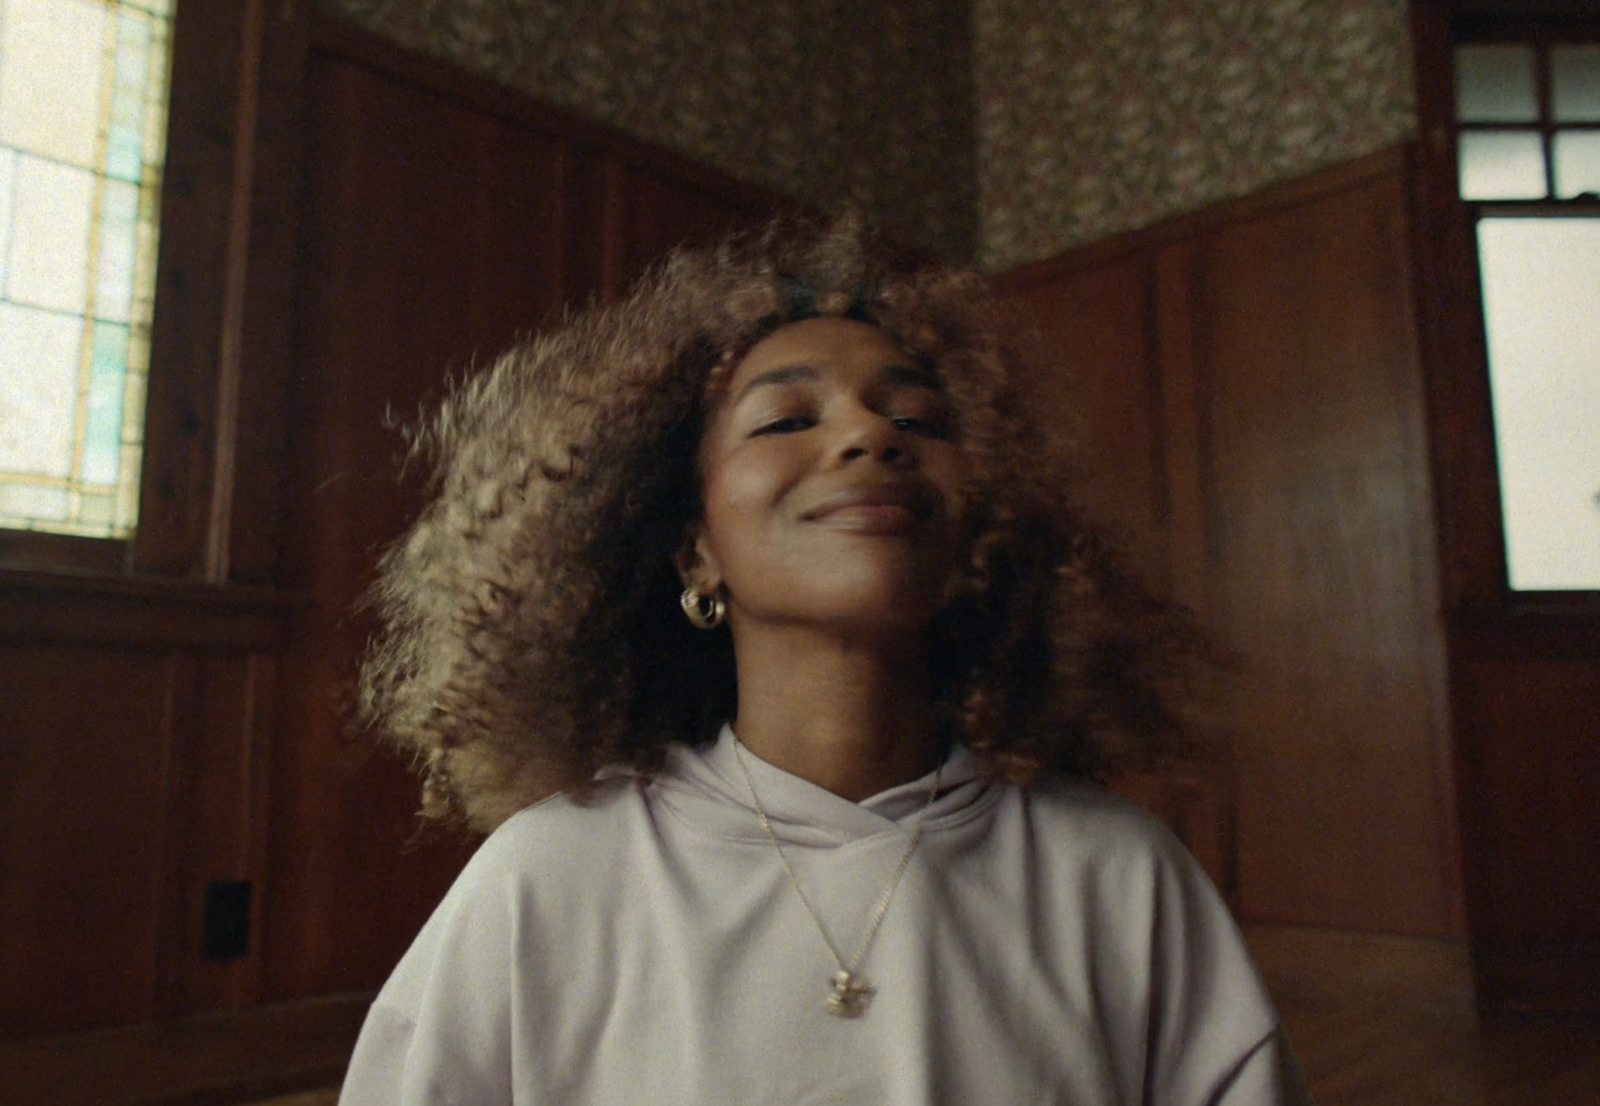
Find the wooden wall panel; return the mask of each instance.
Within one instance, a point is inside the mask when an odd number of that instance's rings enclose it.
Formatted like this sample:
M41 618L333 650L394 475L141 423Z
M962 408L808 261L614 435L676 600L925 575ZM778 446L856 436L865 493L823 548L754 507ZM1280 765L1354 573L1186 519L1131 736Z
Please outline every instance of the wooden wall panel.
M1209 618L1247 660L1236 750L1241 908L1251 918L1434 935L1453 932L1448 781L1437 777L1438 751L1447 738L1420 382L1409 302L1402 178L1392 177L1287 211L1221 228L1200 248L1201 414L1209 444L1208 535Z
M54 642L0 635L0 746L10 766L0 800L0 1039L36 1037L234 1009L253 1000L254 957L208 962L202 954L206 887L213 879L261 884L262 760L270 730L273 660L267 655L234 651L215 653L181 644Z
M266 994L278 998L371 987L380 982L459 866L465 847L446 845L412 851L414 788L399 764L347 732L357 663L373 624L354 609L371 580L377 551L402 530L421 504L417 481L398 482L403 442L385 416L414 419L420 404L443 393L449 375L466 373L557 312L563 300L560 220L565 152L559 143L358 63L314 51L309 62L301 322L293 405L291 532L298 538L286 561L286 579L311 598L285 664L282 730L275 766L272 894L267 906Z
M1084 487L1089 508L1127 537L1134 565L1148 578L1165 588L1170 577L1165 544L1167 505L1160 370L1151 323L1153 311L1151 275L1147 257L1133 255L1084 271L1070 272L1048 282L1016 288L1017 299L1036 323L1051 373L1050 383L1030 382L1047 427L1079 444L1095 480Z
M414 517L422 502L417 480L397 480L402 444L385 413L408 418L444 392L447 377L486 363L516 339L558 319L564 304L617 294L666 248L757 219L764 211L747 190L726 187L711 175L605 147L549 126L546 114L457 73L436 70L344 30L317 37L308 64L304 202L289 532L297 537L285 560L284 581L310 597L282 671L279 734L273 767L273 832L262 995L283 1000L377 986L384 979L473 847L469 841L437 835L416 843L417 784L401 762L348 730L359 658L374 626L356 605L371 581L378 552Z
M1600 1011L1600 882L1593 875L1600 852L1600 745L1596 744L1595 704L1600 701L1600 635L1591 627L1568 625L1565 633L1544 633L1536 624L1517 626L1474 626L1452 644L1453 693L1463 750L1464 840L1479 999L1487 1008L1566 1013Z
M654 168L632 167L627 171L623 226L624 279L631 281L673 249L682 246L703 246L714 242L732 230L762 222L775 213L771 199L731 197L692 175L666 172Z
M1079 423L1098 486L1090 497L1118 522L1155 530L1133 544L1148 578L1194 608L1241 660L1232 748L1203 765L1176 765L1131 787L1172 819L1199 818L1189 836L1248 918L1432 935L1461 932L1449 748L1421 379L1410 296L1404 161L1390 153L1236 204L1018 271L1004 278L1035 317L1071 376L1042 382L1045 407Z
M1465 666L1469 731L1480 735L1514 732L1588 733L1590 741L1570 741L1547 751L1559 754L1531 757L1503 742L1480 741L1482 778L1498 800L1489 812L1486 858L1497 880L1497 897L1489 918L1496 938L1531 944L1576 940L1600 943L1600 877L1572 880L1572 855L1600 855L1600 741L1595 741L1595 710L1600 701L1600 673L1592 661L1581 659L1531 659L1499 662L1469 661ZM1565 850L1542 847L1551 825L1563 826L1569 835ZM1569 888L1577 894L1551 894L1555 888Z
M256 998L260 958L252 954L216 962L203 958L207 888L214 881L251 883L250 944L259 947L265 870L267 761L273 724L277 661L271 655L231 653L199 657L193 668L193 725L182 729L170 752L174 799L169 807L166 850L170 869L167 931L158 945L164 986L157 998L155 1015L162 1020L188 1014L240 1009Z
M168 798L167 755L182 665L177 655L110 648L29 647L6 642L0 650L0 747L7 767L0 788L0 1037L30 1036L142 1020L150 1015L156 984L156 942L163 906L163 839Z

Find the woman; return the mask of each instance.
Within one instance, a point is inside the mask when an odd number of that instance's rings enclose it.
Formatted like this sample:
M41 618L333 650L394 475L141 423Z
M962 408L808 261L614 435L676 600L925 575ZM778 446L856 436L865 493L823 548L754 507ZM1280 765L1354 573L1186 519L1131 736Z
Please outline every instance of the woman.
M417 446L437 461L439 495L386 562L378 598L388 626L365 672L367 712L426 767L425 812L492 831L376 1000L351 1063L345 1103L1274 1103L1300 1100L1274 1014L1224 907L1190 858L1152 819L1087 781L1088 772L1175 741L1192 636L1182 618L1124 577L1066 492L1066 468L1023 416L1010 329L983 281L970 273L892 273L849 227L818 233L782 227L706 254L680 253L618 306L589 312L507 356L448 400Z

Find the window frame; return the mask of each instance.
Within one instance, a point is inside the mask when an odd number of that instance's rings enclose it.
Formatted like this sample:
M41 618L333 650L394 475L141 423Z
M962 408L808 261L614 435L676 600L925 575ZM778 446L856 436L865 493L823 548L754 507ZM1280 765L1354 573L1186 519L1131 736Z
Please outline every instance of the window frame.
M307 13L299 5L268 0L177 0L173 13L167 139L151 332L138 522L130 538L89 538L36 530L0 529L0 572L180 578L208 584L273 582L281 533L287 370L292 328L292 291L301 72L304 66ZM239 411L252 413L242 427Z
M1554 137L1558 131L1600 132L1600 120L1558 123L1552 118L1551 48L1563 45L1600 45L1600 28L1585 32L1569 25L1563 32L1541 29L1519 31L1500 20L1479 31L1463 30L1477 25L1471 20L1458 25L1452 39L1452 49L1467 45L1525 45L1534 48L1534 87L1539 113L1534 122L1463 121L1453 112L1454 134L1538 134L1543 154L1546 195L1539 199L1465 199L1481 213L1488 207L1504 209L1496 213L1535 217L1580 210L1590 214L1600 213L1600 198L1556 198Z
M1462 200L1459 191L1457 135L1464 129L1457 118L1454 66L1454 47L1471 42L1541 42L1536 71L1541 101L1538 130L1548 151L1547 48L1556 43L1600 42L1600 12L1583 10L1582 0L1413 0L1412 15L1419 131L1414 200L1416 282L1431 415L1443 606L1448 620L1463 630L1509 619L1546 624L1563 639L1571 630L1585 635L1600 619L1600 590L1517 591L1510 588L1477 239L1477 223L1482 217L1571 215L1600 216L1600 200Z

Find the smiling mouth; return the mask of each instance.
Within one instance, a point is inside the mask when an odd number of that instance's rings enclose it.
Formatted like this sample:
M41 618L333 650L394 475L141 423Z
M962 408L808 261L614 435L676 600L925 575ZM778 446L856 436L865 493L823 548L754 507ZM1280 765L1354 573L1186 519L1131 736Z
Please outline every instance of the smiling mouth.
M870 535L905 535L915 532L932 512L930 495L913 485L885 484L852 487L831 495L803 515L804 520L820 523L834 529Z

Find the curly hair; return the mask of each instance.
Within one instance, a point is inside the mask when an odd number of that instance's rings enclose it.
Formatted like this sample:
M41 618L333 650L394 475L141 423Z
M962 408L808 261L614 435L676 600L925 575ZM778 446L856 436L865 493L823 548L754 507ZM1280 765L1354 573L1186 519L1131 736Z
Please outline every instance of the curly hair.
M557 790L584 792L602 766L620 763L647 774L660 770L670 743L700 744L736 713L734 655L728 631L697 631L681 616L674 558L700 511L697 450L703 424L745 351L784 323L822 314L868 320L937 375L954 409L971 513L966 586L936 617L930 631L936 716L992 776L1030 785L1041 773L1088 774L1183 744L1186 677L1200 641L1185 613L1151 595L1121 569L1108 536L1089 521L1072 491L1077 471L1064 448L1031 424L1017 381L1027 334L980 275L966 270L897 268L872 238L848 219L825 229L787 221L708 250L676 252L616 304L592 307L502 355L491 369L463 382L412 435L412 455L430 465L434 497L409 533L384 555L373 597L383 624L362 672L362 717L413 757L425 774L423 815L461 818L485 832L522 807Z

